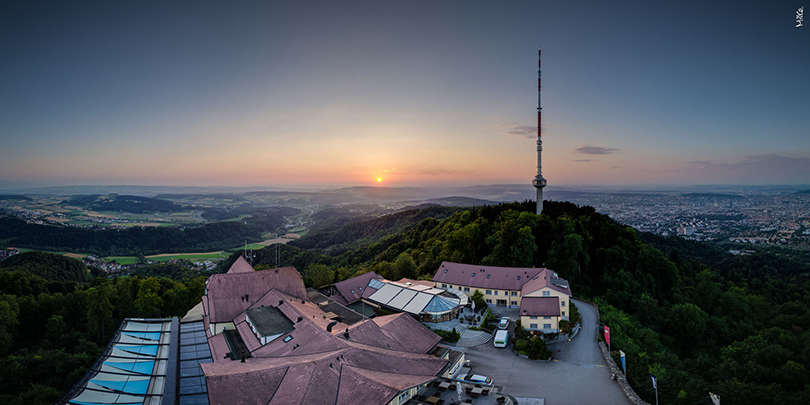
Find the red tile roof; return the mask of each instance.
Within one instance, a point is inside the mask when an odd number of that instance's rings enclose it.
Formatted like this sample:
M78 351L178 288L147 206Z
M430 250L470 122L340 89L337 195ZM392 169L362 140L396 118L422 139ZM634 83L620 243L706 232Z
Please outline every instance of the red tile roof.
M333 284L345 302L338 300L337 301L344 305L351 303L360 299L364 294L370 279L382 279L382 277L373 272L367 272L367 273ZM338 298L333 296L333 299Z
M520 313L521 316L560 316L559 298L555 296L549 297L525 297L521 300Z
M300 299L308 299L300 273L293 267L282 267L284 268L256 271L249 273L229 273L212 275L206 283L207 294L202 297L211 323L230 322L237 316L272 289L280 290Z
M231 266L227 272L228 273L248 273L254 271L253 267L245 260L243 256L239 256L236 260Z
M228 313L236 313L227 321L233 321L252 356L244 363L223 358L229 349L222 333L208 338L214 362L201 365L207 381L210 404L246 403L251 404L345 404L388 403L402 390L434 380L449 360L427 354L441 338L406 314L384 316L354 324L349 331L349 339L343 335L348 325L338 322L330 332L325 331L331 322L319 306L307 299L301 278L297 272L267 270L250 273L219 274L209 278L207 305L212 319L221 319ZM286 342L280 337L262 347L246 323L244 308L274 306L293 322L294 330L283 335L293 337ZM251 304L239 299L249 290ZM270 272L269 278L255 275ZM236 293L236 298L226 296L227 292ZM263 294L257 286L265 288Z
M546 287L570 296L572 295L569 284L568 281L555 276L553 271L544 268L540 273L525 284L521 290L521 297ZM563 285L570 288L563 288Z
M410 354L375 348L350 341L348 347L342 350L317 353L302 356L296 355L268 358L248 358L244 364L238 361L217 361L201 365L208 381L209 398L212 404L245 403L295 404L299 403L314 404L381 404L388 403L400 391L433 380L446 364L447 360L424 354ZM250 390L249 384L265 385L265 381L275 391L264 389ZM235 384L240 390L232 389Z
M537 268L517 268L488 266L464 264L449 262L443 262L432 279L435 282L472 287L480 289L515 290L520 290L523 285L538 274L543 269Z

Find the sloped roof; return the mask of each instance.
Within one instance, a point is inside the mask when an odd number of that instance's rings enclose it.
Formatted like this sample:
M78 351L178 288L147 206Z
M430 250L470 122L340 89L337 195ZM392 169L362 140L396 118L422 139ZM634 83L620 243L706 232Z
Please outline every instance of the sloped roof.
M207 380L211 404L247 403L254 404L287 404L296 403L327 404L388 403L400 391L433 380L446 364L447 360L424 354L410 354L375 348L350 341L345 349L298 356L294 355L268 358L248 358L245 363L231 361L202 364ZM250 390L251 384L264 386L258 390Z
M545 268L522 287L521 294L523 296L547 287L551 289L565 294L570 296L572 295L568 281L555 276L553 271Z
M556 296L552 296L548 297L525 297L521 300L520 313L521 316L560 316L561 312L560 313L559 298Z
M204 305L211 323L230 322L238 315L248 308L271 289L279 290L298 298L306 300L307 294L299 272L293 267L284 267L282 268L265 270L248 273L235 273L215 274L210 277L206 284L207 294L203 296Z
M240 255L232 265L226 273L249 273L255 271L251 265L247 261L244 257Z
M414 353L425 353L432 349L441 339L441 338L410 316L404 313L384 316L379 316L349 329L350 340L382 348Z
M212 319L223 319L223 314L229 311L237 313L230 318L251 354L244 363L223 358L228 348L222 333L208 338L214 361L201 366L207 380L210 404L248 403L253 404L279 404L302 403L325 404L388 403L402 390L435 379L449 361L427 353L442 339L407 314L397 314L363 321L350 326L341 322L335 323L330 333L325 330L333 323L318 304L308 300L298 272L268 270L251 273L213 275L208 284L208 308ZM245 309L260 309L263 305L292 322L292 330L263 346L247 326ZM251 304L242 299L244 289L249 289ZM236 292L236 299L224 296L228 291ZM266 279L255 275L267 272L273 273ZM260 293L257 285L265 287L264 293ZM349 339L343 335L349 327Z
M338 292L345 302L339 302L344 305L349 304L358 300L364 296L364 291L368 285L370 279L382 279L382 277L373 272L367 272L367 273L345 280L335 283L334 286L338 291Z
M538 274L543 269L537 268L519 268L488 266L443 262L440 266L433 278L433 282L448 283L446 284L467 286L482 289L513 290L520 290L527 282Z

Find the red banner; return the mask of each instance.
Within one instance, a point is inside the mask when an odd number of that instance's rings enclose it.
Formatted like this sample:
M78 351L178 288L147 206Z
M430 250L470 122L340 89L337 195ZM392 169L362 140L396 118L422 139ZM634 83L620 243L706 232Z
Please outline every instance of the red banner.
M604 334L605 340L608 345L610 345L610 332L609 327L605 325L604 330Z

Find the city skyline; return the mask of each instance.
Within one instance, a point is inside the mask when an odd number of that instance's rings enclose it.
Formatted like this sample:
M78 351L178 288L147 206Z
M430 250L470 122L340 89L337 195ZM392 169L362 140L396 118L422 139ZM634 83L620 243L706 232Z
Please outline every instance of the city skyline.
M776 5L727 2L663 4L582 2L572 6L546 2L495 3L473 1L351 2L205 2L71 3L59 2L6 4L0 16L0 141L0 186L106 184L217 186L368 185L425 186L529 183L536 173L536 52L543 50L543 173L550 187L569 185L708 184L803 184L810 180L810 28L798 25L796 14L802 3L791 1Z

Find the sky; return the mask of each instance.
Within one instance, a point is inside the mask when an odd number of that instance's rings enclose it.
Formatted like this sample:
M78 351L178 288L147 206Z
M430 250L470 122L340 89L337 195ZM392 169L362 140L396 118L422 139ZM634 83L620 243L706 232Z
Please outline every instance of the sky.
M797 13L804 1L470 1L445 0L371 1L11 1L0 2L0 186L38 185L338 186L434 186L530 183L536 173L537 50L542 49L543 174L551 188L580 185L810 184L810 25L797 26Z

